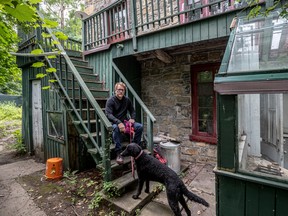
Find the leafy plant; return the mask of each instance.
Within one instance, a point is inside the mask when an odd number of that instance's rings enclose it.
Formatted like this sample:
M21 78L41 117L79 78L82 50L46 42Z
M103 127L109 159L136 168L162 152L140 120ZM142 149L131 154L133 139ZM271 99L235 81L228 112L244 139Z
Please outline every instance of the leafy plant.
M160 193L160 192L165 190L165 186L164 185L159 183L160 184L158 184L154 187L153 188L153 192L156 193Z
M10 132L12 131L20 127L21 127L22 121L22 108L15 105L15 103L11 102L7 102L3 103L0 103L0 138L5 136L12 133Z
M104 182L103 187L105 193L108 197L109 198L120 196L117 186L114 183L110 182Z
M24 144L23 143L22 138L22 134L20 129L19 129L15 131L14 130L13 134L16 139L15 143L13 144L11 148L16 149L17 153L21 155L25 154L26 153L26 149Z
M263 2L264 1L256 0L249 0L248 2L247 0L248 6L249 7L253 8L249 11L248 18L252 18L258 16L258 15L267 16L273 11L276 9L278 9L280 17L286 18L287 20L288 16L288 3L283 3L283 1L279 0L275 0L271 6L265 8L265 9L261 7L261 5Z
M71 170L67 170L69 171L65 171L63 174L63 177L68 179L69 183L73 185L76 185L77 183L77 178L76 174L78 171L79 170L75 170L71 172Z
M141 214L141 209L136 209L135 211L135 215L138 216Z
M17 120L22 119L22 107L17 107L15 103L13 102L3 102L5 103L0 103L0 118L2 121L5 120L9 121L13 120Z
M99 207L99 205L103 198L101 194L98 192L94 195L94 196L90 203L88 207L90 210L93 210Z

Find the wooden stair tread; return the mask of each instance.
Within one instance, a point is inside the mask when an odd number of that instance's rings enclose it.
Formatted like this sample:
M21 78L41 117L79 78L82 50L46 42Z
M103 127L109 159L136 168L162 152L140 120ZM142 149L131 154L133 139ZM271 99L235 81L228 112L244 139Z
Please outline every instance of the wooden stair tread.
M88 139L86 138L88 138L88 134L80 134L80 137ZM96 133L91 133L92 137L97 137L97 133L95 132Z
M108 92L109 90L110 89L105 89L93 88L89 88L90 91L95 91L104 92ZM73 90L73 89L72 87L69 87L68 90ZM74 87L74 90L79 90L79 89L77 86L75 89Z
M96 119L92 119L91 121L90 119L90 123L96 123ZM80 124L80 121L73 121L74 124ZM88 123L88 120L83 120L82 119L83 123Z

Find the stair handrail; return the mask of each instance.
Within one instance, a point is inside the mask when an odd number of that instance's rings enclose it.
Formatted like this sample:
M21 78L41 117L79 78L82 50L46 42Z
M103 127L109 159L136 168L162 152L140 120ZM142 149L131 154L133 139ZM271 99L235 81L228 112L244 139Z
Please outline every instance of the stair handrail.
M65 59L65 60L72 71L73 74L77 80L79 85L84 91L84 93L85 95L92 105L94 109L95 109L101 120L104 124L106 128L110 131L112 130L112 126L111 123L106 116L97 102L88 88L86 84L83 80L81 76L70 59L66 52L60 43L55 45L57 46L57 47L61 53L61 54ZM50 28L46 27L45 27L48 32L55 41L59 41ZM43 19L44 19L43 15L39 12L38 11L39 16Z
M46 31L50 34L52 39L59 42L54 45L59 49L59 51L64 58L67 64L75 78L76 81L80 88L82 88L84 94L99 117L99 119L101 123L101 125L104 125L107 130L108 131L112 131L112 125L104 113L92 94L88 88L86 84L77 70L64 49L59 41L50 28L46 27L45 26ZM75 107L68 94L61 82L57 74L53 73L60 87L64 94L64 95L71 106L78 119L83 127L84 131L87 133L88 137L101 156L101 158L105 158L105 150L101 149L95 141L89 130L82 120L82 118ZM40 18L44 19L43 15L38 11L39 12L37 12ZM49 65L52 66L52 64L48 58L46 57L47 62L49 62ZM102 126L101 129L105 129ZM107 148L106 144L104 148ZM103 132L103 136L105 136L104 134Z
M128 90L132 95L146 114L147 116L147 131L148 129L147 134L148 150L152 152L153 148L153 136L150 135L153 134L153 125L156 121L156 119L145 104L138 95L125 77L117 66L112 59L112 66L120 78L126 85L126 87Z

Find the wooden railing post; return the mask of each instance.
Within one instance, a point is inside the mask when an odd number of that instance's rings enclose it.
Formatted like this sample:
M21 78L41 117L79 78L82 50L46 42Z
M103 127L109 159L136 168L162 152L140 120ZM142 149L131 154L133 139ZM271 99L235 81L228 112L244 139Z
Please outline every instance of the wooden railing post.
M103 159L102 163L104 168L104 181L109 182L107 181L111 181L111 170L110 151L111 139L112 135L110 131L109 133L104 126L104 124L102 123L100 124L101 130L101 142L103 150Z
M137 12L136 13L137 10L136 9L135 0L134 0L129 1L131 2L130 8L131 26L132 24L131 29L132 40L133 46L133 50L136 51L137 51L138 48L137 47L136 29L137 18L136 14Z

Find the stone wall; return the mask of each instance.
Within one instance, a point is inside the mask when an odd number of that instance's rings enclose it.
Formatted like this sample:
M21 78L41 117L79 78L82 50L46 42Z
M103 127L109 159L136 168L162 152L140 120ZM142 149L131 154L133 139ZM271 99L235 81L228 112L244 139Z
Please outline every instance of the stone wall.
M116 1L117 0L85 0L85 7L84 12L88 14L89 15L106 7L112 3Z
M146 60L141 62L142 78L142 98L144 102L156 118L156 123L154 127L154 136L159 132L167 132L170 136L181 140L181 159L187 161L196 162L216 162L216 145L199 142L193 142L189 140L189 136L192 132L192 119L191 96L191 73L190 71L191 65L220 62L224 53L224 50L215 50L208 52L201 52L197 53L193 52L174 56L175 62L171 64L166 64L157 59Z

